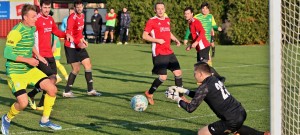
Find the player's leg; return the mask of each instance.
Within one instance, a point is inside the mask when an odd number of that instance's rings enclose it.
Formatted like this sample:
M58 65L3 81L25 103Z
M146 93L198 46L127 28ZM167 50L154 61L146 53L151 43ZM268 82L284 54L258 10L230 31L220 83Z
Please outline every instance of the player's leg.
M80 60L81 62L84 67L85 71L85 75L87 86L87 94L93 96L101 96L101 93L97 92L93 87L92 69L92 65L87 51L84 48L81 52L80 50Z
M76 77L80 70L80 67L81 63L79 62L73 62L75 63L71 63L72 70L69 75L67 83L65 89L63 93L63 97L75 97L72 91L71 90L72 87L75 81Z
M110 29L110 33L111 41L109 42L113 43L114 37L114 27L111 27Z
M247 126L243 125L234 135L268 135L268 132L262 132Z
M125 45L128 44L128 40L129 30L130 29L126 28L125 29L124 41L125 43L124 42Z
M155 79L152 83L150 88L144 92L147 98L150 105L154 105L153 94L156 90L167 78L167 68L169 61L168 62L168 57L160 55L159 56L153 57L153 65L154 65L152 70L152 74L156 74L160 76L159 77Z
M56 60L56 65L59 70L65 78L65 80L68 80L68 76L67 72L65 68L60 62L59 60Z
M123 44L124 35L125 29L126 28L121 27L120 30L120 41L116 44Z
M105 30L103 43L106 43L107 37L108 39L109 27L111 26L106 26L106 30Z

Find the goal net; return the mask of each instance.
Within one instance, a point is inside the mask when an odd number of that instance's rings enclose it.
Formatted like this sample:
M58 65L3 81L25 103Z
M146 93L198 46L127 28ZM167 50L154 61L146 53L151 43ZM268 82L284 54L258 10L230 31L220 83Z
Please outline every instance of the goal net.
M271 67L271 110L271 118L271 122L271 130L273 134L290 135L300 135L300 0L270 0L270 27ZM279 22L271 22L276 20ZM275 107L276 105L280 105L279 107ZM272 109L277 108L277 111ZM280 79L273 79L277 77ZM277 25L280 28L276 28ZM280 47L276 49L276 47Z

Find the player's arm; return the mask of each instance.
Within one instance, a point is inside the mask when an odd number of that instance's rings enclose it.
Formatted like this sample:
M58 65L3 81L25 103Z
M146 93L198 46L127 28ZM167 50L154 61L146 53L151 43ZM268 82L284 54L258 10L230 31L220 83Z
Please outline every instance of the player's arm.
M180 46L180 42L171 32L171 39L176 42L177 46Z
M149 35L150 31L154 30L153 29L153 25L151 20L149 20L146 24L146 26L143 33L142 38L145 40L150 42L162 44L166 42L162 39L158 39L154 38Z
M189 96L193 97L193 98L190 103L187 103L182 100L179 101L179 105L188 112L190 113L196 110L198 106L202 103L208 92L208 89L207 89L205 84L201 85L195 92L191 91L189 91Z
M106 20L112 20L111 17L108 16L108 14L106 14Z
M194 42L191 46L193 48L194 48L200 43L198 42L204 38L207 38L205 36L205 32L203 27L200 21L195 21L196 25L195 23L196 30L200 33L199 34Z
M222 31L222 28L217 26L217 25L213 16L212 17L212 26L215 31Z
M67 18L64 18L60 27L60 28L62 31L66 31L66 28Z
M67 37L67 41L72 42L74 41L73 37L70 35L72 35L72 31L75 24L75 22L73 18L74 17L69 16L67 20L67 27L66 32L65 32Z
M184 40L188 40L191 33L190 34L190 30L189 27L187 27L184 38Z
M19 62L27 63L33 66L37 66L39 62L36 59L32 58L24 58L23 56L19 56L13 53L13 51L15 48L17 44L21 39L22 37L20 33L21 32L15 31L17 30L13 30L8 34L6 43L4 51L4 58L6 58L6 59L14 61Z

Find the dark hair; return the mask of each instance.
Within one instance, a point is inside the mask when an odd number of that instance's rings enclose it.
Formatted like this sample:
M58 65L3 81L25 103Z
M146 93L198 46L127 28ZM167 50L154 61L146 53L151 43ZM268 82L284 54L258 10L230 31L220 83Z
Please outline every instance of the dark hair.
M211 69L209 65L205 62L196 62L198 63L194 64L195 71L202 72L206 73L211 74Z
M46 5L51 5L51 0L41 0L40 3L41 8L43 4Z
M209 10L210 6L208 2L203 2L201 5L201 9L205 7L206 6Z
M24 4L21 11L22 20L24 20L24 16L31 10L36 12L36 7L34 5L28 4Z
M156 6L159 4L161 4L165 6L165 4L161 1L160 1L156 3L155 2L154 9L156 9Z
M69 10L70 12L70 10L74 10L74 7L70 7Z
M96 9L95 7L94 11L98 11L97 7Z
M82 0L74 0L74 7L76 7L76 5L81 4L83 4Z
M192 11L190 12L193 13L193 8L189 6L190 7L186 7L184 10L184 12L188 10Z

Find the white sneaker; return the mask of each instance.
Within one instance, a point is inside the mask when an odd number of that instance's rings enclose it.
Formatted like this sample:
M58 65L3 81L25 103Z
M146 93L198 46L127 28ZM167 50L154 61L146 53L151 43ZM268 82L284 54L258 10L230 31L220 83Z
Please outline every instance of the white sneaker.
M127 43L129 42L125 42L125 45L129 44Z
M121 42L116 43L119 45L120 45L123 43Z
M75 97L73 93L74 92L68 91L70 92L63 92L63 97L70 98L74 98Z
M87 92L88 95L93 96L101 96L102 94L101 93L96 91L97 90L92 90L89 92Z

